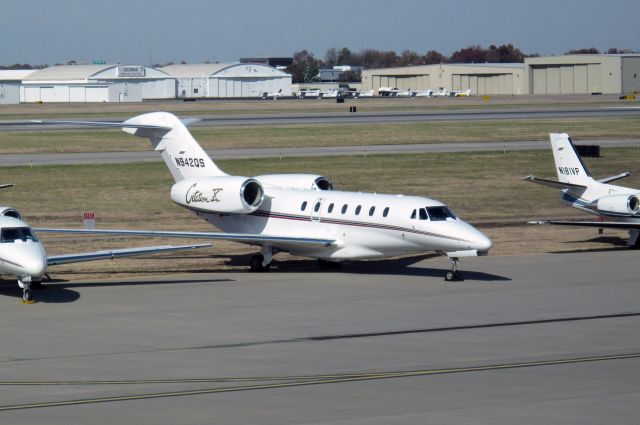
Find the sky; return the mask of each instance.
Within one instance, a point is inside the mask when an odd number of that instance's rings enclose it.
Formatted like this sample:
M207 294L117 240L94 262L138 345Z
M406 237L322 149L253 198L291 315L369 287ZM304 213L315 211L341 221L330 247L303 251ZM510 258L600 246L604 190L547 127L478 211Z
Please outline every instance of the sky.
M323 59L328 48L347 47L355 51L367 49L402 51L408 49L423 54L433 49L447 56L459 49L478 44L485 47L510 43L528 54L553 55L562 54L571 49L595 47L604 52L611 47L640 50L640 0L512 0L508 1L490 0L365 0L180 0L3 0L0 6L0 65L19 63L51 65L75 60L80 63L102 60L111 63L146 65L170 62L202 63L206 61L235 62L241 57L292 56L294 52L306 49Z

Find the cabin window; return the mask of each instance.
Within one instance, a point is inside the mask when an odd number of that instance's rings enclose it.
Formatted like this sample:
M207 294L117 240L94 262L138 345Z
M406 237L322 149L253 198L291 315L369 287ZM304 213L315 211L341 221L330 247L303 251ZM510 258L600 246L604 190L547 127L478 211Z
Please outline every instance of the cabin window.
M383 217L385 217L385 219L388 215L389 211L389 207L386 207L383 211Z
M436 221L455 220L455 215L446 207L428 207L427 209L429 217L432 221Z
M25 227L21 228L5 228L1 230L0 239L2 243L12 243L17 240L26 241L30 240L31 241L37 242L38 240L32 232L30 228Z
M348 206L347 204L344 204L342 208L341 213L344 214L347 212Z
M417 211L418 210L414 209L411 215L411 219L416 219L417 215Z
M355 210L355 215L359 215L361 210L361 205L358 205Z
M304 201L301 206L301 211L305 211L305 210L307 206L307 201Z
M321 206L321 202L317 202L315 205L314 210L314 212L319 212Z
M375 211L375 206L372 206L369 211L369 216L373 216L373 215Z
M427 212L425 208L421 208L419 211L419 219L422 220L428 220Z
M328 213L332 213L332 212L334 208L334 203L331 203L328 208Z

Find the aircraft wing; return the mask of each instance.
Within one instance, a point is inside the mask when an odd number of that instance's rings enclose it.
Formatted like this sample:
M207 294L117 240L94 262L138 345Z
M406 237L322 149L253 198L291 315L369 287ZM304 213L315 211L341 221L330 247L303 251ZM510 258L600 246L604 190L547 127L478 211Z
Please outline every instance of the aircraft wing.
M206 239L227 240L259 245L266 243L305 246L310 247L314 246L321 247L327 247L336 243L336 240L332 239L309 238L303 237L290 237L269 235L236 233L210 232L163 231L127 230L78 229L33 228L37 232L67 233L86 234L102 234L159 237L173 237L195 239Z
M541 221L531 221L527 223L530 224L558 225L577 226L585 227L608 228L619 229L626 230L640 230L640 222L610 222L602 221L604 222L594 221L551 221L543 220Z
M51 256L47 258L48 265L53 265L108 259L149 254L153 254L177 251L189 250L213 246L210 244L200 244L194 245L174 246L170 245L146 247L142 248L135 248L108 250L74 254Z
M530 182L558 189L586 189L586 186L576 184L559 182L560 181L549 180L538 178L534 176L530 175L522 178L523 181Z

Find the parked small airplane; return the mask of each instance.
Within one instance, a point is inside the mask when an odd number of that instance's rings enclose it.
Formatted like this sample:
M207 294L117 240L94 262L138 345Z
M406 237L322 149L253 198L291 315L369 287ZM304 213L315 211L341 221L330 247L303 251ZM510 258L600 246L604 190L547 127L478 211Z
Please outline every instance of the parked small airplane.
M16 276L19 287L23 289L23 302L32 302L32 292L31 288L34 283L38 285L47 271L48 266L54 265L114 258L186 250L212 246L208 244L181 246L170 246L172 245L99 251L75 254L51 256L47 256L42 245L28 224L22 220L20 213L15 208L5 207L0 207L0 275ZM0 189L14 185L0 185Z
M276 99L280 97L283 97L284 94L282 89L280 89L276 92L272 92L272 91L262 93L262 99L269 99L271 98Z
M411 90L409 87L409 89L398 91L396 95L399 97L415 97L417 93L415 90Z
M275 253L282 251L318 259L321 266L331 266L344 260L377 258L432 251L447 255L452 262L452 270L446 274L448 280L459 279L458 258L466 256L486 255L491 246L491 239L453 214L445 204L425 197L334 191L332 182L324 176L305 174L277 174L252 177L232 176L221 171L190 134L183 121L168 112L153 112L134 117L124 122L56 122L108 127L122 127L125 132L149 139L154 149L160 153L176 182L171 189L171 201L188 209L224 232L185 232L122 230L40 229L36 230L72 233L91 233L192 238L226 239L261 246L261 253L250 258L251 271L268 271Z
M397 96L397 95L400 90L396 87L380 87L378 90L378 95L384 97L393 97Z
M597 180L593 179L582 161L567 133L550 133L550 139L559 181L548 180L537 178L531 175L522 180L561 189L563 201L573 207L581 211L598 216L601 221L534 221L530 224L547 224L624 229L629 231L628 245L640 249L640 190L631 188L613 185L608 183L630 176L629 172Z
M471 92L471 89L468 89L463 91L461 90L456 90L451 93L452 96L457 97L466 97L470 96Z

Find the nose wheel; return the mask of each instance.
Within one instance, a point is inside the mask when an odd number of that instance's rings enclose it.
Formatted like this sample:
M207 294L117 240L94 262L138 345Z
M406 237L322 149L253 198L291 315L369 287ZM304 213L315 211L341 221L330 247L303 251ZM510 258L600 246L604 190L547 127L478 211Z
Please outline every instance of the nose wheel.
M26 304L30 304L33 303L32 291L31 286L31 278L29 277L18 278L18 283L19 287L23 289L22 303Z
M447 272L445 277L445 281L460 281L464 280L461 276L461 275L458 269L459 263L459 258L457 257L450 257L451 264L452 266L452 270Z

